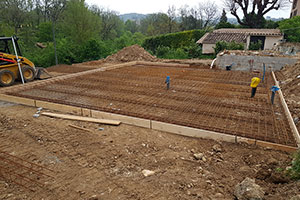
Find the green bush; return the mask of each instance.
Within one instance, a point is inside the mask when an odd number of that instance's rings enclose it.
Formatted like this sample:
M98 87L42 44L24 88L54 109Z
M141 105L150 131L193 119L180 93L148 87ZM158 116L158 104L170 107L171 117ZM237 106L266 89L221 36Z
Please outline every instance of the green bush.
M201 46L196 43L197 42L193 42L188 46L183 49L187 52L188 56L188 58L200 58L202 55L202 50Z
M219 52L220 52L226 49L227 50L244 50L244 45L243 43L229 42L222 41L218 41L216 44L216 47L214 48L216 56Z
M90 39L82 45L80 53L80 58L81 58L78 62L90 61L91 60L96 60L107 57L111 53L111 49L109 47L105 42L96 40L97 39Z
M236 26L235 25L228 22L222 22L218 23L215 27L215 29L228 28L236 28Z
M5 36L7 37L12 36L16 33L14 33L14 28L3 22L2 23L0 19L0 37Z
M261 50L262 48L262 41L260 40L257 42L251 42L249 46L249 50Z
M156 54L156 50L157 50L159 46L163 46L168 47L172 49L176 49L181 48L188 46L201 38L206 32L205 30L193 30L189 31L185 31L176 33L166 34L148 38L146 39L145 40L142 46L146 49Z
M158 58L169 59L186 59L188 58L188 54L182 49L180 48L174 49L169 47L163 46L159 46L157 49L156 55Z
M300 178L300 150L299 150L295 153L294 158L292 162L292 167L291 170L290 168L288 172L290 176L294 179L299 180Z
M41 23L38 27L38 31L37 33L38 41L41 42L49 42L53 41L52 28L52 23L50 22L43 22L45 23Z
M35 65L37 67L47 67L51 66L55 64L55 60L53 43L49 43L45 49L40 49L36 47L35 49L31 51L26 53L25 56L27 58L32 61Z

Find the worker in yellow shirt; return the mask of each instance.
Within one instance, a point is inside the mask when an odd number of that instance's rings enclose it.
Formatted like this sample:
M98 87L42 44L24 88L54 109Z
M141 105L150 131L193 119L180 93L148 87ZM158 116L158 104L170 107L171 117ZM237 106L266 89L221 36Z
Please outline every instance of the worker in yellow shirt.
M255 95L257 87L260 82L260 78L256 77L253 77L251 81L250 87L252 88L251 95L251 97L252 99Z

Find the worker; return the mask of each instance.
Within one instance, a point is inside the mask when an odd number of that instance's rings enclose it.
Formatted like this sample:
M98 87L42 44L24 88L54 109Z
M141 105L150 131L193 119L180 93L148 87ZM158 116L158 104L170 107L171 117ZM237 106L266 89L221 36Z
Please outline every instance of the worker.
M167 86L167 90L169 90L170 86L170 76L167 76L165 82Z
M257 87L260 82L260 78L257 77L253 77L251 81L250 87L252 88L251 95L251 97L252 99L255 95L257 88Z
M274 100L276 91L278 91L280 88L276 86L272 86L271 91L272 91L271 100L272 106L274 104Z

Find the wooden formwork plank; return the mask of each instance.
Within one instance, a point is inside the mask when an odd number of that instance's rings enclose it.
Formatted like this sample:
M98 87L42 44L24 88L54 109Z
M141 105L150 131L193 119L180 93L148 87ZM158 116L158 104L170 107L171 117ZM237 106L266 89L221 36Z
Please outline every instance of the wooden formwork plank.
M114 125L120 125L121 122L120 121L104 119L100 119L88 117L77 116L73 115L60 114L44 112L43 111L42 115L46 115L45 116L58 118L72 120L88 122L103 124Z
M287 152L293 152L297 151L298 148L297 147L293 147L279 144L269 142L258 140L243 137L239 137L238 135L237 139L237 143L246 143L252 145L256 145L262 147L268 147L277 150L279 150Z
M77 107L71 106L60 104L58 104L50 102L41 101L37 100L36 103L36 107L40 107L45 108L51 110L53 110L63 112L75 114L79 115L83 115L82 114L81 108Z
M183 126L165 123L156 121L152 121L152 129L156 130L163 131L176 134L185 136L201 138L206 139L210 139L229 142L235 143L236 141L236 137L232 135L229 135L215 132L211 131L204 130L187 127Z
M239 143L246 143L251 145L255 145L256 144L256 140L254 139L247 138L238 136L236 138L236 142Z
M273 143L257 140L256 143L257 146L265 147L269 147L273 149L279 150L292 153L297 151L298 149L297 147L293 147L279 144Z
M282 106L283 106L285 114L287 118L291 129L293 133L295 139L298 146L299 148L300 146L300 136L296 126L290 112L287 104L282 93L281 88L278 92ZM279 85L279 83L276 78L275 74L272 70L272 76L274 80L277 87L281 87Z
M139 61L138 61L135 63L138 65L145 65L158 66L173 67L185 67L187 68L191 66L188 64L171 63L155 62Z
M31 106L35 107L35 100L31 99L24 98L20 97L13 96L2 94L0 94L0 100L1 100L14 103L25 105Z
M140 127L146 128L150 128L150 120L133 117L123 115L115 114L100 111L96 111L92 110L91 109L92 117L104 119L104 118L109 119L115 120L119 120L123 123L125 124L134 125Z
M256 140L254 139L247 138L238 136L236 138L236 142L239 143L245 143L250 144L253 145L251 144L255 145L256 144Z

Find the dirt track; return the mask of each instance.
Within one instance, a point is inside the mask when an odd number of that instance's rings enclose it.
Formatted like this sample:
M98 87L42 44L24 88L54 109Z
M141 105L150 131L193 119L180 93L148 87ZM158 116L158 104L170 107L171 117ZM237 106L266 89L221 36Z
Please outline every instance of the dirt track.
M118 127L106 126L55 119L45 117L33 118L32 115L36 112L35 108L19 106L4 105L0 102L0 132L1 150L11 154L55 171L55 173L42 171L54 177L49 179L41 177L39 181L45 184L44 188L33 187L34 192L6 181L0 178L0 199L97 199L155 199L223 199L233 199L234 186L246 177L255 178L257 183L266 191L266 199L286 200L299 193L300 182L291 182L283 184L274 184L279 180L276 176L278 168L285 168L291 161L289 154L254 147L227 143L218 143L214 141L188 138L151 130L124 125ZM93 130L93 134L69 127L70 123ZM203 153L207 161L200 161L193 158L193 153ZM142 173L144 169L152 170L156 172L153 176L144 177ZM215 152L212 147L217 144L221 146L221 152ZM99 131L98 127L103 127L104 131Z

